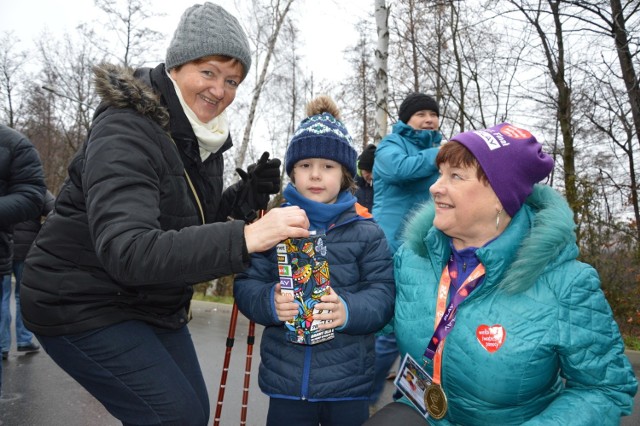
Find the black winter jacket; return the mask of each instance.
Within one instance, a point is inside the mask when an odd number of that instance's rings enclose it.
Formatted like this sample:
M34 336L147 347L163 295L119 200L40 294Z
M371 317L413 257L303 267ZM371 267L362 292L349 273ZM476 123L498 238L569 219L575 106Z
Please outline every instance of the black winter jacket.
M25 260L30 247L41 227L42 218L47 216L49 212L53 210L55 198L51 192L47 190L45 194L43 207L41 211L37 216L25 221L19 223L14 226L13 235L13 261L23 261Z
M12 270L12 231L14 225L37 215L41 210L46 189L43 170L37 151L30 141L23 135L15 130L4 125L0 125L0 276L10 274Z
M230 138L220 150L202 162L198 153L198 143L162 64L153 69L129 70L106 65L96 69L96 87L103 100L96 112L87 142L78 152L68 168L69 175L56 200L55 209L47 218L26 260L21 292L22 315L28 328L42 335L61 335L81 332L132 319L141 320L160 327L176 329L186 324L193 284L244 270L250 260L244 242L244 221L219 222L227 217L230 209L225 200L233 198L233 193L223 197L223 152L231 146Z
M361 176L356 176L355 180L357 187L355 194L358 203L363 206L367 208L372 213L374 195L373 186L367 183L365 179Z

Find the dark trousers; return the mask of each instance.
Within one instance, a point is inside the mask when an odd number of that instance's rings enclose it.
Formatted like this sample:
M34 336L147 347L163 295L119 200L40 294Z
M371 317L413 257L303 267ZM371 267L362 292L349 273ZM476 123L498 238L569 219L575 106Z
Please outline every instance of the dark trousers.
M373 389L371 397L371 404L375 404L379 399L385 385L386 379L392 367L399 355L395 334L388 335L380 335L375 337L375 372ZM402 396L400 395L394 395L394 400Z
M43 347L55 362L100 401L110 413L126 425L192 425L203 426L207 424L210 410L207 391L190 333L186 326L178 330L169 330L157 328L140 321L128 321L114 325L78 334L52 337L36 335Z
M267 426L282 426L286 425L293 426L360 426L365 422L369 415L368 410L368 400L333 401L313 402L306 401L275 398L270 398L270 402L267 419Z

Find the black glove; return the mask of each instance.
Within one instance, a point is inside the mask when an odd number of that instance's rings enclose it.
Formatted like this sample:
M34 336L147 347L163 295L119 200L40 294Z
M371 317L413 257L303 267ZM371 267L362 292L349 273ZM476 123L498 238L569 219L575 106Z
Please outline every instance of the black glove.
M280 190L281 183L280 170L281 162L279 158L269 159L270 152L264 152L258 162L248 166L247 172L238 167L236 171L245 183L249 182L255 192L262 194L277 194Z
M242 179L234 204L233 211L233 217L250 222L256 219L257 215L256 211L266 209L269 201L269 194L275 194L279 192L281 183L280 174L280 169L281 161L277 158L269 160L269 152L264 152L259 161L249 166L246 172L238 167L236 171Z

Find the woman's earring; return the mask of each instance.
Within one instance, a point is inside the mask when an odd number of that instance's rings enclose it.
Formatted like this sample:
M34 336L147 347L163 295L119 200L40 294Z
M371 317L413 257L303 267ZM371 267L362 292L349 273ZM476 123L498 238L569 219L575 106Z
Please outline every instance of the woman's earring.
M499 228L500 220L500 216L502 212L502 209L498 211L496 217L496 230L500 229Z

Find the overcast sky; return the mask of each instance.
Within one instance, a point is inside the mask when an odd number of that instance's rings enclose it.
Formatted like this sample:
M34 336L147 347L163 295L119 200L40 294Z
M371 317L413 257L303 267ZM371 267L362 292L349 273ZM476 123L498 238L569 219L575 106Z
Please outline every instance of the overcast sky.
M353 24L373 11L373 0L295 0L294 9L295 16L299 16L298 24L301 38L305 45L300 51L307 66L313 67L316 80L325 80L338 81L343 79L347 68L344 62L344 49L356 43L358 37ZM0 31L12 31L25 44L25 48L33 47L32 41L40 36L45 28L55 37L60 37L66 32L73 34L77 25L97 19L101 13L94 5L94 0L0 0ZM204 2L195 0L152 0L151 3L158 13L166 14L154 27L167 33L167 44L183 11L192 4ZM233 13L235 15L234 0L213 0ZM162 52L167 47L163 45Z

